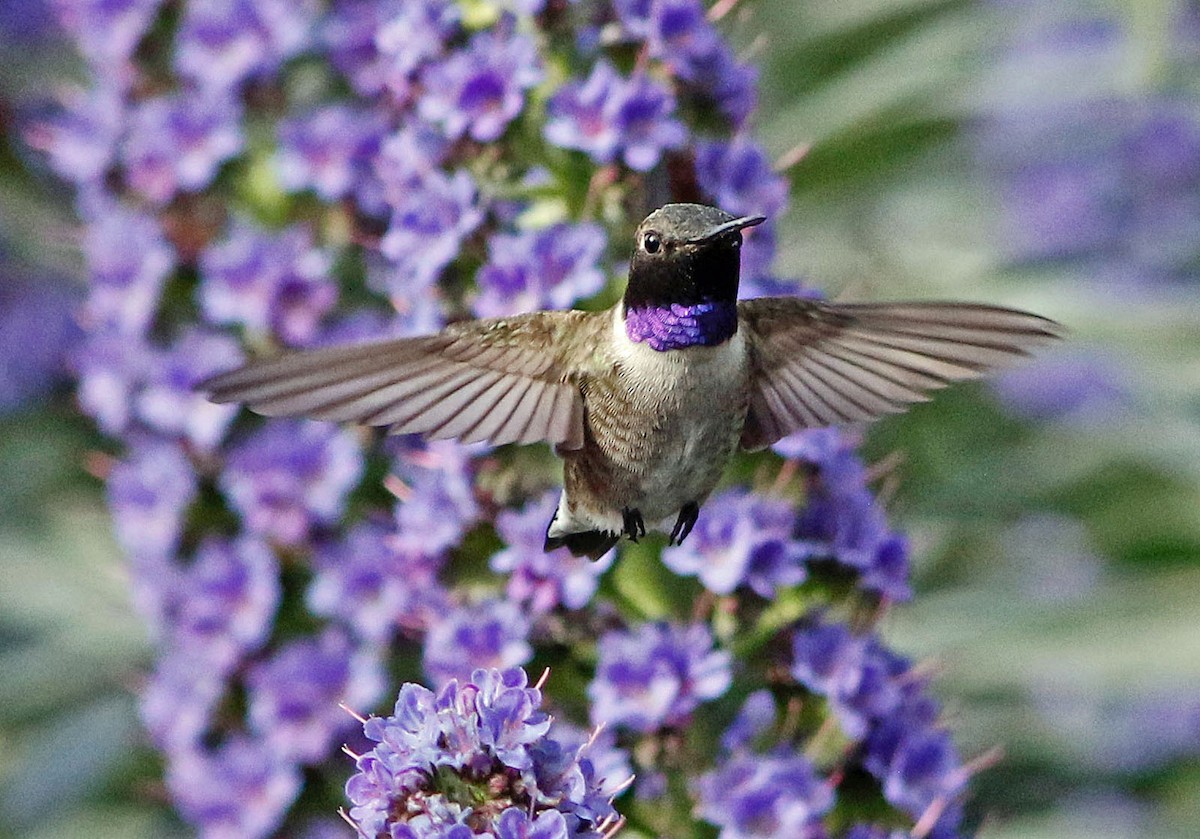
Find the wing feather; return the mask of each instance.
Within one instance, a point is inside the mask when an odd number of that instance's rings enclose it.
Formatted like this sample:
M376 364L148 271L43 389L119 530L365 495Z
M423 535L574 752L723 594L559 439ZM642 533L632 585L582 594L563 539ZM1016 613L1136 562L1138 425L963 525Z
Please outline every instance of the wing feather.
M928 392L958 381L975 378L1027 356L1030 349L1061 336L1062 330L1055 322L1026 312L989 305L929 302L866 304L829 303L796 298L761 298L739 302L739 318L749 333L754 380L750 409L742 439L743 448L761 448L801 428L866 420L903 410L907 404L928 400Z
M420 433L439 438L455 437L496 443L545 441L568 448L582 446L583 409L579 381L588 371L590 341L598 340L608 320L596 313L546 312L454 324L436 335L299 352L256 362L207 380L199 386L216 402L246 402L254 411L273 416L307 416L320 419L389 426L392 433Z

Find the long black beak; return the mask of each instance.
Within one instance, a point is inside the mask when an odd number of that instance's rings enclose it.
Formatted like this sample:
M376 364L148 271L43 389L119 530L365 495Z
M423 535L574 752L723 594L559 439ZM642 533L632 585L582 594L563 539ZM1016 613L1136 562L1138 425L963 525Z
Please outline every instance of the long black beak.
M686 244L699 244L713 240L731 232L737 231L763 223L767 217L760 215L755 215L737 218L711 228L700 236L687 240Z

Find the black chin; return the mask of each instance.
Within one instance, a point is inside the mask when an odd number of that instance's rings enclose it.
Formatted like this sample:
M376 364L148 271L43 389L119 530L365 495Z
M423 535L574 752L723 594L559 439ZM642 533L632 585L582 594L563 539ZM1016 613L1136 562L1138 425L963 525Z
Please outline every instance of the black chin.
M629 282L624 297L626 307L665 306L672 304L690 305L713 302L733 302L737 300L740 266L740 248L725 242L674 257L654 257L636 254L630 268Z

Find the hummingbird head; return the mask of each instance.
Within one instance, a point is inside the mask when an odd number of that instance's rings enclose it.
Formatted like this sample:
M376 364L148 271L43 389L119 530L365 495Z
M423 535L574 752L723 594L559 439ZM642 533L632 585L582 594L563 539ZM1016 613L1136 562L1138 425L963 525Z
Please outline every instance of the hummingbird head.
M679 203L666 205L650 214L639 226L635 235L635 244L624 301L627 309L733 303L737 297L743 229L764 222L764 216L736 217L714 207L697 204Z

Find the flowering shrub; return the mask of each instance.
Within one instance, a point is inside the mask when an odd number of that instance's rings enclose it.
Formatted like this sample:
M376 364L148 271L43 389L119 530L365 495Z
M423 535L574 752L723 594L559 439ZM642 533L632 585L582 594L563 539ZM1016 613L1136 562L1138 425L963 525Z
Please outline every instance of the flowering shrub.
M623 813L631 835L683 834L705 821L724 837L883 836L892 828L948 838L959 830L965 770L917 673L870 631L888 603L909 597L907 542L889 528L851 434L826 428L803 433L733 470L742 479L712 498L687 544L660 552L651 540L594 564L540 548L559 476L542 451L461 447L300 420L269 421L205 402L192 391L198 381L262 351L432 330L451 319L614 300L634 224L665 200L706 200L735 213L781 214L788 187L750 131L757 78L718 31L729 1L707 10L696 0L337 0L60 3L90 72L90 87L64 92L61 112L28 134L54 170L74 185L93 285L82 312L88 335L75 360L80 402L120 452L105 475L116 533L128 556L134 598L157 642L158 662L142 689L142 714L176 810L204 836L254 837L306 830L306 813L333 812L350 769L339 745L356 755L346 816L362 836L536 838L611 835ZM747 232L742 281L747 291L796 287L770 275L775 233L771 221ZM521 667L551 667L546 711ZM350 715L387 707L402 680L392 717L366 717L361 740Z

